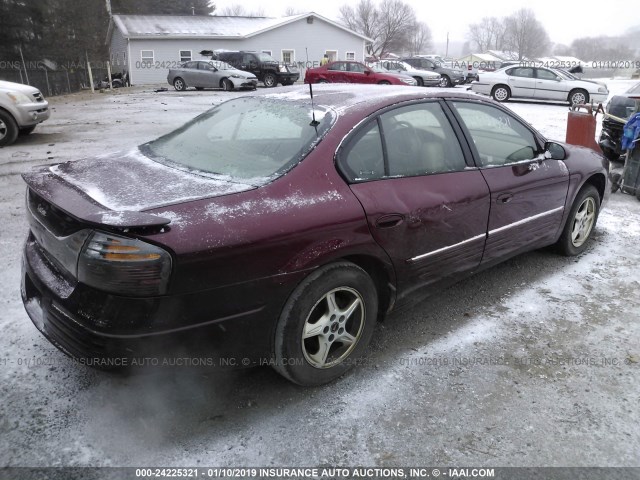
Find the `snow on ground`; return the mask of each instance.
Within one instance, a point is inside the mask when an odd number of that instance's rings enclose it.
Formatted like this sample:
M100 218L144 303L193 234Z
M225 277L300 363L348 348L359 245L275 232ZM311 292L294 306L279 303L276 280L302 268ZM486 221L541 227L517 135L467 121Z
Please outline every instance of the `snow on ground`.
M639 408L640 326L637 320L640 283L640 202L628 195L613 194L600 217L592 247L579 258L563 258L546 249L522 255L397 312L378 327L366 361L352 373L330 385L308 390L293 386L266 367L234 372L176 368L125 376L89 370L67 359L37 332L24 311L19 294L21 245L27 229L24 213L24 187L17 173L39 163L74 159L131 147L168 131L231 94L220 92L154 92L140 88L99 95L80 94L52 99L54 110L51 120L14 146L0 150L1 281L0 350L0 464L28 466L304 465L597 466L640 466ZM550 138L564 140L567 105L510 102L506 104ZM626 84L615 81L611 89L625 90Z

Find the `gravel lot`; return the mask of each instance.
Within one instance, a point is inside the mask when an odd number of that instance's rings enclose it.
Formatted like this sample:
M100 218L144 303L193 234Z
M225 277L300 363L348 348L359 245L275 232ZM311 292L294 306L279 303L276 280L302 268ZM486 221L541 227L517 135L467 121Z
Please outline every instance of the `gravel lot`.
M334 383L314 390L295 387L266 367L232 372L179 369L125 376L89 370L68 360L37 332L24 312L19 295L21 246L27 229L24 213L24 186L18 173L40 163L52 163L131 147L171 130L212 105L235 94L220 92L154 92L150 89L133 88L93 95L84 93L51 99L52 118L12 146L0 150L0 254L5 259L0 274L0 331L0 466L177 466L360 465L383 466L422 465L477 466L640 466L640 324L637 317L640 310L640 202L628 195L612 194L601 215L591 249L578 258L563 258L548 249L522 255L394 314L378 326L366 364ZM564 139L567 106L511 102L507 105L551 138ZM625 90L628 82L613 82L616 90Z

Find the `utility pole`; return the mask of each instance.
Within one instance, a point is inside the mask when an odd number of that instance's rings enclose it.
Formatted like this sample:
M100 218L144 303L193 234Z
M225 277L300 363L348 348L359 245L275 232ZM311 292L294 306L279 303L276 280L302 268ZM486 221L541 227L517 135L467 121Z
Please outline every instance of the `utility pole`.
M106 6L107 12L109 16L110 17L111 17L112 11L111 4L111 0L105 0L106 2Z
M449 57L448 56L449 40L449 32L447 32L446 43L446 49L445 58Z
M192 5L192 16L195 16L195 6Z

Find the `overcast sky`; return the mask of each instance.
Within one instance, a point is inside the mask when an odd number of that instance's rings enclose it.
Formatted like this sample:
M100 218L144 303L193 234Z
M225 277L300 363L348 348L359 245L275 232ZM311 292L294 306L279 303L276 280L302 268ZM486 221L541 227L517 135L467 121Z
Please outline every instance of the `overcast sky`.
M486 16L506 16L521 8L531 8L536 13L536 17L544 24L553 42L558 43L570 44L573 39L585 36L616 35L633 26L640 24L640 15L634 9L634 0L579 1L573 0L515 0L498 2L489 0L448 0L444 2L407 1L415 10L419 20L427 22L432 32L434 43L441 44L446 41L447 31L452 41L466 41L467 26ZM249 11L261 8L267 16L282 16L288 6L304 11L313 11L334 20L338 19L340 6L346 3L354 6L358 0L324 0L318 1L296 0L216 0L217 11L222 10L226 6L239 3Z

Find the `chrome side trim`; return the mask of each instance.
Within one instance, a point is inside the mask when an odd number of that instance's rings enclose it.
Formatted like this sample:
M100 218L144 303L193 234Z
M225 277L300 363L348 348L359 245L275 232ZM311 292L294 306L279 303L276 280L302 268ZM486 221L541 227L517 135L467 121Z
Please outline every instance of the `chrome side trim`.
M458 243L445 247L411 258L406 261L409 262L414 262L430 256L438 254L443 252L463 245L484 238L486 238L486 234L481 234Z
M488 232L489 236L514 227L521 225L540 218L547 216L560 211L564 210L564 205L553 209L521 220L492 230Z

